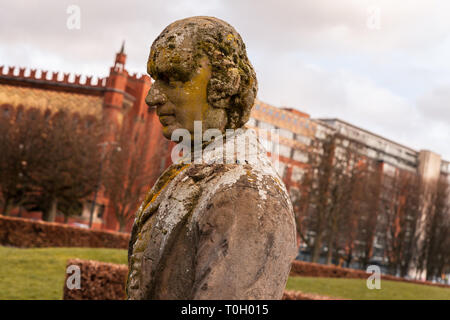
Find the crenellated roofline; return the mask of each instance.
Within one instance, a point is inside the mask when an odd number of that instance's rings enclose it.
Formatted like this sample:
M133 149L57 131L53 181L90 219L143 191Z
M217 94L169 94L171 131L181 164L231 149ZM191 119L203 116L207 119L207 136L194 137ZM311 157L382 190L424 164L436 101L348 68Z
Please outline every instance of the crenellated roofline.
M50 72L46 70L32 69L9 66L0 66L0 78L12 80L33 80L33 82L46 83L51 84L74 85L78 86L102 88L106 86L106 78L94 78L91 76L84 76L79 74L75 74L58 72Z

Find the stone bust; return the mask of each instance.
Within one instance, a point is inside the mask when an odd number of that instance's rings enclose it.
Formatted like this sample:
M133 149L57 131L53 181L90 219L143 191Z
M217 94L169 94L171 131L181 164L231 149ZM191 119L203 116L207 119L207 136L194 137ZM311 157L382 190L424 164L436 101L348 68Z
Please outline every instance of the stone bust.
M192 155L173 163L158 179L137 211L131 236L128 254L129 270L126 288L128 299L281 299L296 250L296 236L294 215L287 191L257 139L243 127L249 118L257 91L256 75L247 57L245 45L236 30L226 22L212 17L192 17L174 22L164 29L152 44L147 68L154 81L146 99L148 105L155 108L161 123L164 136L169 140L176 130L182 129L194 136L196 122L201 122L202 133L212 129L223 135L208 143L202 143L203 154L200 161L191 162ZM242 146L250 148L251 158L240 159L238 154ZM232 129L237 131L226 136L225 143L223 137ZM235 145L238 140L245 143Z

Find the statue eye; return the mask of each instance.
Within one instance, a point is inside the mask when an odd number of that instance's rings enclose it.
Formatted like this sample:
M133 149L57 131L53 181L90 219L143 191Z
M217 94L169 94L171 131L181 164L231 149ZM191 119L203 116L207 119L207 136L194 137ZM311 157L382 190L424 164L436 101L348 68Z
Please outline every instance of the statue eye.
M174 79L170 79L168 82L168 83L170 87L170 88L174 89L182 85L182 82L178 80Z
M166 86L172 87L173 85L173 79L171 79L168 75L163 73L159 73L157 79Z

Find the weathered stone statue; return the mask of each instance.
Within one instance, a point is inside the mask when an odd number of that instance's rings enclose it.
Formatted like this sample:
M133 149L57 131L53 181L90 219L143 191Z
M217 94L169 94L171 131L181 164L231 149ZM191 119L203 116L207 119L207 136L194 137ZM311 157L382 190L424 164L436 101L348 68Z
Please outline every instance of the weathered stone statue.
M256 75L247 57L244 43L235 29L224 21L211 17L193 17L173 22L159 35L152 45L148 63L148 72L155 81L146 99L148 105L156 108L166 138L170 139L175 130L185 129L194 137L194 121L202 121L201 133L214 129L224 135L200 143L202 154L199 159L194 152L171 165L158 179L136 214L129 247L129 273L127 283L128 299L281 299L292 261L296 254L294 214L285 187L251 130L240 130L248 120L257 91ZM239 153L243 149L250 150L246 158L240 158ZM229 129L236 130L228 135ZM245 141L240 144L234 141Z

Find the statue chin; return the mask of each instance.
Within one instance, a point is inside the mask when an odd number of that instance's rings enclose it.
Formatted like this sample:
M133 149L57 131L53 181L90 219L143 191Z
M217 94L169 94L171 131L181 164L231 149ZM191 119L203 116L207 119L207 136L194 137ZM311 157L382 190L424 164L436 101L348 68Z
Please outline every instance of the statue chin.
M165 138L169 140L171 140L172 132L178 128L174 125L167 125L162 127L162 133Z

